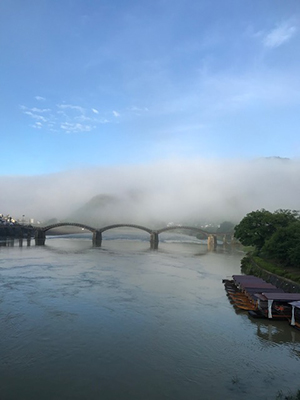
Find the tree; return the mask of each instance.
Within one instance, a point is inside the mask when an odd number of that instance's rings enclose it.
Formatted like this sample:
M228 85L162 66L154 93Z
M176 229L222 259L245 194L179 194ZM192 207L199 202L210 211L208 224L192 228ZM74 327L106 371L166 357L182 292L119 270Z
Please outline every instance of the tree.
M263 209L261 209L247 214L241 221L234 229L234 235L243 245L248 246L253 246L260 250L263 246L266 240L271 237L274 232L274 228L272 224L272 213Z
M249 246L254 246L259 252L265 244L278 229L286 227L298 221L299 221L299 215L297 211L285 210L278 210L273 213L263 209L248 213L235 228L234 233L235 237L244 245Z
M279 209L273 213L273 224L277 227L286 227L295 222L299 221L299 212L295 210Z
M284 265L289 266L300 266L300 222L296 221L285 227L279 228L265 243L262 250L266 255L270 257Z

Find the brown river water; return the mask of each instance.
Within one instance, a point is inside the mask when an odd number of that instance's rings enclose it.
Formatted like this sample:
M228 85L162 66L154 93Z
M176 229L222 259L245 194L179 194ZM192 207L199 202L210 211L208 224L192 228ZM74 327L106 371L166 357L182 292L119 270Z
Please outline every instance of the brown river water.
M92 248L90 235L54 237L47 237L45 247L0 247L0 400L124 399L128 400L193 399L274 399L281 389L285 394L300 388L300 333L284 322L251 319L246 312L236 311L227 298L221 279L240 273L242 253L218 247L217 252L207 252L206 246L185 235L167 234L161 235L159 249L154 251L149 249L149 237L136 232L118 231L106 235L100 248Z

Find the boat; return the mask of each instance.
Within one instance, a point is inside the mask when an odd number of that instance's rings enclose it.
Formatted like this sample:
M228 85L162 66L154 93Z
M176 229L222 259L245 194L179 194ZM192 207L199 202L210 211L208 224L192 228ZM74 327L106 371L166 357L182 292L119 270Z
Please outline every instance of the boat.
M253 304L243 304L235 303L234 305L238 308L248 312L251 311L256 311L257 309L257 305Z
M292 320L292 308L293 306L289 303L296 302L300 302L300 293L290 293L270 292L268 293L264 292L262 293L257 293L253 296L257 299L258 309L262 315L266 318L270 319L285 320Z
M232 280L227 279L223 281L227 294L233 304L237 307L243 310L251 312L258 312L258 301L254 294L265 292L263 293L271 293L278 292L283 293L283 289L279 289L275 286L267 282L260 278L256 277L252 275L234 275Z

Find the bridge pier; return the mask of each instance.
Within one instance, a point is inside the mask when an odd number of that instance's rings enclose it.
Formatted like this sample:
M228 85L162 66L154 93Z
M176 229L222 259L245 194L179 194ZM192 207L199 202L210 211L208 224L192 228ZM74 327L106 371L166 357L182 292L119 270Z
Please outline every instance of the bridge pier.
M27 237L27 246L30 246L31 244L31 234L32 233L28 232Z
M101 247L102 241L102 232L97 230L98 231L94 231L93 234L92 243L93 241L93 247Z
M156 232L151 232L150 237L150 248L153 249L158 249L159 237L158 233Z
M239 243L237 239L236 239L234 235L232 235L231 238L231 245L234 245L232 246L237 245L239 244Z
M217 246L217 236L212 234L211 233L208 237L207 243L208 247L208 250L211 251L215 250Z
M223 237L223 246L229 245L228 244L228 235L224 234Z
M36 229L35 234L35 245L37 246L41 246L45 245L46 236L45 232L41 229Z

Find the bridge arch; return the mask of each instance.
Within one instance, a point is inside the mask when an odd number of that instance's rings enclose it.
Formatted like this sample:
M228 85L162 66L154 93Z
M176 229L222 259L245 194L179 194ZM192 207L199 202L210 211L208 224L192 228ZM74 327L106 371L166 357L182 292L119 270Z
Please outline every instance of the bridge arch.
M156 231L158 234L172 230L178 230L178 229L194 231L200 233L202 233L208 237L214 233L212 233L208 232L203 230L204 229L194 227L178 225L173 225L175 226L170 226L163 228L160 229Z
M152 230L146 227L138 225L132 224L115 224L113 225L106 226L104 227L99 229L99 231L103 233L105 231L117 228L127 227L131 228L135 228L141 230L142 230L150 234L152 233Z
M158 247L158 240L159 242L158 234L173 230L186 230L193 231L195 232L204 234L207 238L207 244L209 249L212 250L216 249L217 245L217 234L215 233L208 232L200 228L181 225L172 225L174 226L169 226L156 231L157 232L153 234L156 235L155 240L152 247L152 243L151 242L151 247L155 249L159 248Z
M63 223L58 223L49 225L45 227L39 227L35 229L35 241L36 245L45 245L46 237L46 232L47 232L52 229L61 227L66 226L72 226L81 228L86 229L93 233L93 244L98 245L100 241L100 246L101 244L101 234L96 230L98 229L89 226L85 224L77 223L61 222Z
M61 222L63 223L58 223L46 226L47 227L40 228L43 232L47 232L48 230L60 227L67 226L72 226L81 228L86 229L92 232L93 233L97 231L97 229L84 224L79 223L75 223Z

